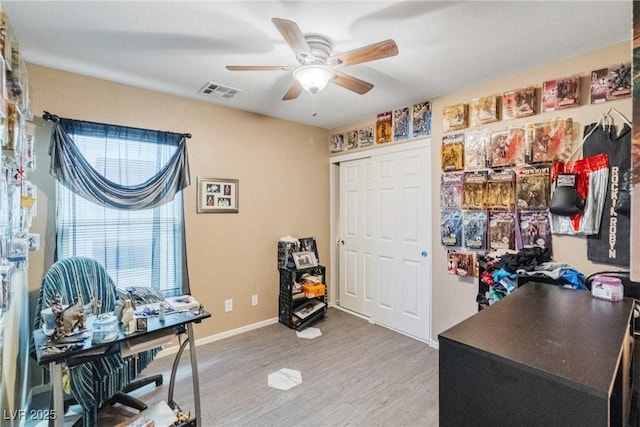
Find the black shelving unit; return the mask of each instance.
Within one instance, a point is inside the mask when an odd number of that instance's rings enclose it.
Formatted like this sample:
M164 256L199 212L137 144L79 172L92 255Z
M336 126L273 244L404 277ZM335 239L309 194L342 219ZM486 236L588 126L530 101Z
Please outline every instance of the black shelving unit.
M301 330L324 318L327 308L328 287L326 287L326 268L323 266L318 266L302 269L289 268L287 269L279 269L280 277L279 312L279 322L295 330ZM316 276L322 276L322 281L325 285L325 295L313 299L323 302L325 306L319 310L304 319L299 319L294 314L297 308L311 299L306 298L303 292L295 292L294 284L302 282L302 276L307 273Z

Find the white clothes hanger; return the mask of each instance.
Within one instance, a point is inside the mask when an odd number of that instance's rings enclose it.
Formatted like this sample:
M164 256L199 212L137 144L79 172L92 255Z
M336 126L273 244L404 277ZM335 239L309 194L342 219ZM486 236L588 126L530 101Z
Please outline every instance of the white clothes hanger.
M606 129L605 121L608 123L607 114L602 114L598 121L591 128L587 134L583 137L580 143L574 149L570 155L567 160L570 161L574 160L578 154L580 154L585 141L597 128L601 126Z
M614 107L612 107L605 113L603 113L599 120L596 123L582 139L581 143L577 145L567 160L573 160L582 148L586 140L598 127L602 126L605 130L610 127L614 125L614 119L610 113L615 113L622 121L630 127L632 127L632 122L625 117L621 112Z
M626 118L621 112L614 107L612 107L607 111L606 115L610 121L609 125L613 125L613 119L611 116L611 112L616 113L617 116L622 119L624 123L625 123L631 127L632 125L631 121Z

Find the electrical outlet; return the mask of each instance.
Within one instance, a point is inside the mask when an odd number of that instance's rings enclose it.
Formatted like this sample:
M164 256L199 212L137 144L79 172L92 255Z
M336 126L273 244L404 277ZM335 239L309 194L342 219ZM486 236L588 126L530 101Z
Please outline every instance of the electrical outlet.
M257 306L258 304L258 295L256 294L257 295L252 295L251 301L252 305L253 306Z
M226 300L225 301L225 312L231 312L233 308L233 301L232 299L228 299Z

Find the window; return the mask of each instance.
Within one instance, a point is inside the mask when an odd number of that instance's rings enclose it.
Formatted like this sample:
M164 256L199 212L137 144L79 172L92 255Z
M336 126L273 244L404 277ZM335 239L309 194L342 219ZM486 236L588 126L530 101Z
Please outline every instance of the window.
M151 286L160 290L167 296L181 294L183 281L183 251L184 227L183 194L179 190L173 200L158 207L139 210L119 210L100 205L79 196L58 182L56 223L57 229L57 257L80 256L92 257L104 265L117 286L122 287L134 285ZM117 184L129 186L142 185L162 168L176 151L176 146L109 135L105 137L75 133L69 133L82 155L96 171Z

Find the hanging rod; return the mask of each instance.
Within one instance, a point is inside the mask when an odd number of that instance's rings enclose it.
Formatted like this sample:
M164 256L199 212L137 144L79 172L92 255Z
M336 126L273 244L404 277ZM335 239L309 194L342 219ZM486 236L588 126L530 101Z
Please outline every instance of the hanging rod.
M57 123L59 122L60 118L59 116L52 114L47 111L44 111L43 114L42 118L46 121ZM183 133L179 135L181 135L186 138L189 139L192 137L192 133ZM145 129L140 129L143 130L147 130Z
M44 111L43 116L42 116L45 121L53 122L55 123L59 122L59 116L55 115L52 114L47 111Z

